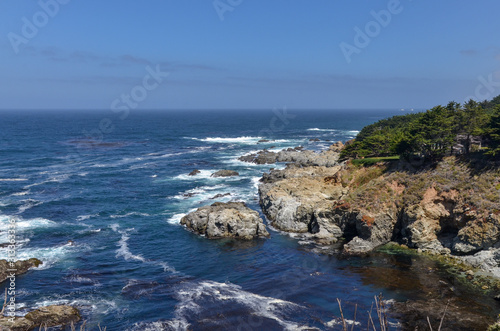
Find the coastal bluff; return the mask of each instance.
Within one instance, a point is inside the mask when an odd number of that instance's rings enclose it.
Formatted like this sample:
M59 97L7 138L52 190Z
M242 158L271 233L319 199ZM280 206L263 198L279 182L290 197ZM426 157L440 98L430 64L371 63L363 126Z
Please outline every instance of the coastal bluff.
M285 232L296 233L321 245L341 244L341 253L345 255L358 255L367 253L380 246L395 241L404 247L456 258L472 267L483 269L500 278L500 198L498 189L500 185L500 171L496 168L479 171L453 157L446 157L434 166L415 170L401 162L380 162L370 166L354 165L350 161L332 164L330 160L339 150L337 143L331 150L318 153L293 149L293 153L304 153L304 157L313 157L309 162L294 154L297 162L289 162L283 170L273 170L263 175L259 189L259 202L272 227ZM330 161L326 164L319 161L327 153ZM268 155L266 151L255 155Z

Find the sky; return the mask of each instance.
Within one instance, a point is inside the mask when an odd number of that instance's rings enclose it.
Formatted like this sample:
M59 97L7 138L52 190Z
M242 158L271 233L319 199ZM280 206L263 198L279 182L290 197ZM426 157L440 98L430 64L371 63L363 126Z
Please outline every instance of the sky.
M147 0L0 0L0 109L272 109L285 107L291 109L332 109L429 108L453 100L459 102L472 98L479 100L490 99L500 93L500 2L496 0L357 0Z

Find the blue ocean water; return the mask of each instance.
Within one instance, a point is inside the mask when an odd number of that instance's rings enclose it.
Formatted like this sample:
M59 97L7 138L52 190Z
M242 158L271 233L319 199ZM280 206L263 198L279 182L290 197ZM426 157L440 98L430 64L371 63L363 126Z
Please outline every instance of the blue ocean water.
M321 329L338 328L339 307L336 298L342 299L346 316L350 319L357 304L358 320L365 325L374 296L383 293L385 298L403 301L410 298L419 298L423 286L417 268L422 266L407 257L389 256L346 260L308 250L291 236L271 230L271 239L245 242L201 238L185 230L179 223L181 217L192 210L217 201L237 200L260 212L257 194L258 178L275 165L255 165L238 161L238 156L265 148L272 150L300 146L319 151L333 142L351 140L362 127L383 118L402 113L394 110L318 111L133 111L129 114L116 114L108 111L2 111L0 115L0 244L6 243L8 222L15 218L17 227L17 259L37 257L44 262L42 267L16 279L17 313L22 315L32 308L52 304L69 304L78 306L91 330L99 323L111 330L204 330L210 329L265 330L299 329L306 326ZM241 176L228 178L211 178L210 174L219 169L237 170ZM463 300L486 315L491 313L488 305L482 306L477 297ZM391 283L393 278L405 278L416 288L400 288ZM374 277L374 267L386 271L381 279ZM1 246L0 258L7 258L7 247ZM187 174L197 168L202 172L193 178ZM230 196L214 199L214 195L226 193Z

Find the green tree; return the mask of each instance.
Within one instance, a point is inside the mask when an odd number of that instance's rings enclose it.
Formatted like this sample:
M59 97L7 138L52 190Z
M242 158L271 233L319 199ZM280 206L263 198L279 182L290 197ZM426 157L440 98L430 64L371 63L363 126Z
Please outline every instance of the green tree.
M411 124L405 137L401 140L397 149L398 153L405 158L411 154L416 154L430 160L436 160L446 155L447 151L451 151L451 147L453 146L456 134L455 119L455 112L445 107L438 106L422 114L424 115Z
M465 153L468 154L470 152L471 140L473 136L480 136L484 134L485 125L487 124L488 120L488 116L486 112L481 105L477 102L471 99L458 110L457 127L458 133L460 136L459 142L460 140L463 144Z
M494 109L489 121L487 130L488 130L487 135L490 141L490 149L488 152L488 154L498 157L500 156L500 105L497 105Z

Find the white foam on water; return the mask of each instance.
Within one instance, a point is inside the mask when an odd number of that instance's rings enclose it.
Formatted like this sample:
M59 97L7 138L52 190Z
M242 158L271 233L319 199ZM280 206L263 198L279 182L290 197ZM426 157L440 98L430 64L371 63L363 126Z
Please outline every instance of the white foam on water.
M131 260L140 261L140 262L154 265L161 266L165 272L169 272L176 273L177 271L173 268L169 266L166 262L160 261L155 261L144 258L142 255L136 255L131 252L128 246L128 241L130 238L129 232L130 232L136 229L131 228L124 230L119 230L119 225L113 223L112 228L116 232L120 233L121 237L118 243L119 248L116 251L116 257L125 259L126 261Z
M96 214L84 215L79 215L76 219L76 221L84 221L88 219L98 217L99 215L97 212Z
M25 178L0 178L0 182L11 182L26 181L29 179Z
M36 206L38 206L44 203L44 202L38 200L32 199L29 199L25 200L21 200L20 202L24 203L22 205L18 207L18 214L22 214L23 212Z
M20 216L16 216L0 215L0 229L4 230L8 229L10 224L15 224L16 231L25 231L34 229L39 228L45 228L50 227L57 226L57 223L47 219L43 218L24 219Z
M140 255L135 255L130 252L128 245L128 241L130 238L129 234L128 236L128 231L135 230L133 228L132 229L128 229L127 231L118 231L122 234L121 238L118 243L119 248L116 252L116 257L122 257L126 260L135 260L143 262L146 262L146 259Z
M23 191L11 194L10 196L23 196L27 195L31 193L30 190L25 190L27 191Z
M178 213L180 214L175 214L170 218L167 221L169 224L178 225L180 224L180 220L185 216L188 214L186 213Z
M23 189L28 189L31 187L42 185L47 183L56 182L61 183L67 180L70 176L69 174L59 174L61 175L56 175L49 178L40 182L35 183L24 186Z
M127 330L131 331L163 331L168 330L183 331L188 330L189 324L185 320L173 319L174 320L164 321L148 322L150 323L143 322L135 323L131 328Z
M220 185L209 186L205 186L197 187L193 189L187 190L178 194L172 197L179 200L184 200L188 199L195 198L198 200L204 200L208 199L216 194L217 193L212 191L220 190L228 188L228 186L223 184L218 184Z
M81 249L82 246L78 247L78 246L63 245L61 246L52 247L36 248L32 248L28 247L24 248L17 247L16 251L15 260L27 260L31 258L37 258L43 262L37 269L41 270L48 269L60 261L65 259L65 258L71 251ZM7 249L0 249L0 259L7 259Z
M197 210L197 208L192 208L186 213L179 213L175 214L167 220L168 223L174 225L180 225L180 221L183 217L192 212Z
M99 298L79 299L75 299L49 298L42 301L39 301L35 303L33 308L36 309L52 305L66 305L78 307L78 308L100 314L107 314L112 312L118 310L118 306L114 300L108 300Z
M212 281L202 281L197 283L189 283L176 292L176 296L180 302L176 305L175 318L169 322L175 322L183 326L189 326L189 317L195 315L204 309L202 300L208 296L213 301L218 301L225 304L232 302L246 307L252 315L262 317L273 320L280 324L284 330L295 330L310 329L310 328L301 326L297 323L288 320L283 316L285 312L295 309L304 309L304 307L294 303L270 297L266 297L243 290L240 286L229 283L220 283Z
M209 137L201 139L199 138L191 138L189 139L200 141L214 143L228 143L249 144L253 144L258 143L258 141L264 139L261 137L243 136L241 137L232 138L224 137Z
M327 129L313 128L309 128L311 129L307 129L307 131L313 131L328 132L334 132L339 130L333 129Z
M252 187L258 191L259 186L261 183L260 181L261 177L259 176L255 176L251 178L252 186Z
M206 170L198 170L201 172L193 176L190 176L188 175L189 173L179 175L174 177L174 179L181 180L189 180L210 179L210 180L219 179L217 178L211 177L212 173L216 171Z
M118 230L120 227L120 225L116 223L109 225L109 229L110 227L114 232L118 232Z
M346 132L349 132L347 133L353 134L357 134L361 131L355 130L350 130Z
M109 217L114 219L117 218L123 218L133 216L149 217L153 216L147 213L137 212L129 212L129 213L118 215L112 215Z

